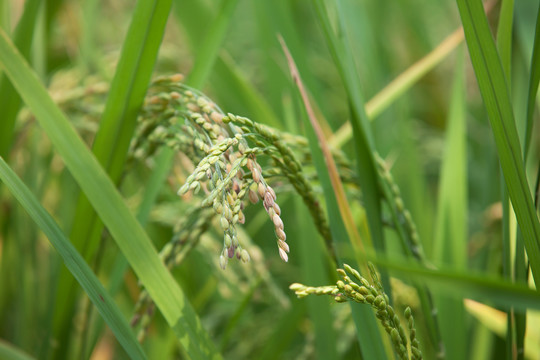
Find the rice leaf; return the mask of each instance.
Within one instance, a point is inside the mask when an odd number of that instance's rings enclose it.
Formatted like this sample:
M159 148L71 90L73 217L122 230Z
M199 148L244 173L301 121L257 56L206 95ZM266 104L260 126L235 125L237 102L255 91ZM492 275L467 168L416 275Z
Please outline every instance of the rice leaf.
M503 0L501 3L501 8L496 38L498 50L500 55L504 73L509 81L510 78L511 70L512 41L512 33L514 10L513 12L514 4L514 0Z
M346 47L335 35L331 27L327 9L322 0L316 0L315 5L320 23L323 28L327 43L348 95L349 106L351 114L351 120L354 138L355 159L357 164L357 172L363 196L370 233L374 247L380 251L384 251L384 239L382 227L380 197L374 155L375 146L365 111L363 98L360 90L360 86L352 58ZM389 282L386 276L383 272L382 279L386 289L391 297ZM339 1L336 12L340 16ZM341 35L346 37L342 30Z
M488 114L496 144L500 162L511 201L516 213L517 219L524 236L525 246L534 278L540 282L540 227L525 174L522 155L514 119L514 115L502 66L487 21L481 1L475 0L457 0L458 6L463 25L470 56L478 83Z
M0 358L4 359L5 360L34 360L35 358L30 356L14 346L2 340L0 340Z
M21 107L22 102L20 97L5 75L0 73L0 109L2 109L2 120L0 123L0 156L7 156L10 147L13 139L13 131L17 115ZM24 12L15 30L13 37L13 41L23 56L27 59L29 58L32 41L33 36L41 1L39 0L30 0L25 3Z
M97 159L114 183L118 182L123 171L128 149L136 123L139 110L143 102L160 46L171 5L171 0L138 1L129 27L109 93L98 131L95 138L92 151ZM79 250L86 261L90 261L97 250L102 233L103 227L85 194L80 194L70 236L75 247ZM62 312L55 320L55 332L59 338L64 339L72 334L69 330L73 300L76 295L73 283L65 272L61 272L58 298L61 303L59 307ZM58 351L65 351L61 346Z
M384 258L380 256L367 256L368 259L379 266L387 269L398 278L422 281L431 288L457 298L468 298L497 305L507 309L513 306L521 311L529 309L540 309L540 294L524 285L512 283L504 279L490 274L467 271L452 270L441 267L435 270L422 267L413 262L389 257Z
M216 59L220 48L223 41L232 16L232 14L239 0L223 0L220 9L216 18L212 23L212 25L206 34L205 40L199 48L197 54L197 59L191 72L187 79L188 84L196 88L201 88L208 77Z
M465 301L465 305L468 312L473 316L482 324L492 332L498 336L503 338L507 332L507 316L504 312L484 304L469 299ZM537 313L533 313L531 317L535 317L535 323L528 326L526 333L526 341L527 345L522 350L524 354L519 354L522 358L535 359L540 357L540 344L538 344L537 340L540 336L538 329L535 325L539 318Z
M169 325L174 331L180 343L191 357L197 359L220 358L208 335L202 326L198 317L178 285L164 266L150 240L136 219L129 211L120 195L97 161L92 155L61 111L54 103L43 86L10 41L4 31L0 31L0 64L29 108L34 114L55 148L105 224L122 252L160 310Z
M138 2L124 43L114 79L113 79L98 132L95 139L92 150L98 160L115 184L119 179L123 171L128 148L134 130L139 109L142 104L153 69L171 6L171 0ZM102 226L96 222L95 214L89 203L83 196L79 201L73 226L73 232L79 234L72 237L75 245L87 259L94 253L97 246Z
M150 176L137 212L137 219L141 225L145 225L149 218L150 212L159 194L161 187L165 181L170 171L170 165L174 156L173 150L165 147L156 158L156 164ZM113 270L110 275L110 281L108 291L112 294L116 294L122 284L125 273L128 268L128 264L124 257L118 257ZM104 323L100 317L94 325L88 339L90 343L89 349L93 349L95 346L103 329Z
M339 262L348 261L349 256L344 252L339 253L340 245L348 246L352 243L354 247L358 246L358 250L364 253L364 248L354 223L352 219L341 181L338 176L335 163L331 155L325 139L315 117L295 64L282 39L280 38L283 49L286 55L293 80L297 86L306 110L309 123L306 124L306 130L316 170L324 190L331 232L336 249ZM363 356L370 359L384 359L386 354L376 322L372 312L368 307L350 303L353 319L355 323L361 351Z
M290 53L284 42L283 38L279 37L286 55L293 80L298 88L310 122L313 129L317 137L318 144L321 149L324 160L333 190L340 212L343 222L347 230L348 235L352 242L360 251L364 251L364 244L359 234L355 224L339 174L337 167L320 125L318 123L308 98L298 71Z
M333 269L335 267L330 255L325 248L324 241L313 226L308 210L300 198L294 197L294 203L295 220L299 226L293 228L292 237L298 240L298 250L301 275L301 281L311 284L323 284L332 281L327 271L329 266ZM337 335L333 325L333 318L329 303L325 298L309 297L306 299L309 318L314 323L315 339L315 345L316 351L320 358L329 359L334 359L338 357L336 339L337 341ZM285 97L283 101L284 113L284 122L292 133L299 133L298 125L295 119L294 106L291 97Z
M508 191L505 184L501 184L502 189L503 215L503 258L505 276L513 281L527 283L528 265L525 261L525 250L523 246L522 233L518 227L517 234L514 233L510 221L514 222L514 213L512 208L509 203ZM502 0L496 40L497 48L499 52L504 73L507 80L508 84L512 84L511 77L512 79L512 45L514 6L514 0ZM506 354L510 357L516 351L518 360L523 359L524 353L524 345L526 321L526 312L518 313L510 309L507 314L506 349ZM512 271L512 264L514 264L514 268ZM514 247L514 251L510 250Z
M434 259L439 263L445 264L463 270L467 267L467 177L466 122L464 75L464 65L463 56L459 56L457 63L445 141L446 143L441 172L434 251ZM454 327L466 329L465 315L462 300L458 298L440 294L436 299L442 336L445 344L445 349L449 359L461 359L466 358L466 336L464 332L451 331ZM459 55L463 54L460 50Z
M526 129L524 145L524 149L525 159L527 159L532 135L534 110L535 108L537 94L540 81L540 3L538 8L535 32L530 74L528 95L527 98L527 114Z
M66 266L85 291L115 335L118 340L128 354L133 359L146 359L144 352L134 335L128 323L111 297L81 256L67 238L51 216L39 203L32 193L9 167L0 156L0 178L44 233L63 259Z

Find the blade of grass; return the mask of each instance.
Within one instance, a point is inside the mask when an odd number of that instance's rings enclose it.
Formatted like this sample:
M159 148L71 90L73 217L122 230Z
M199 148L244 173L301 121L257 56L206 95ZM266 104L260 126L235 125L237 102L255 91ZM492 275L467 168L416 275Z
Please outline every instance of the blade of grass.
M301 268L301 278L305 283L314 284L325 284L331 281L325 270L326 270L329 257L325 255L325 250L324 245L315 229L311 223L310 216L301 200L302 199L296 198L294 203L294 207L297 215L297 221L300 234L294 237L298 240L298 244L299 260ZM337 336L333 327L332 315L329 302L325 298L306 297L308 313L314 329L315 335L315 346L317 355L321 359L338 359L336 343Z
M447 127L446 142L441 172L434 252L434 259L439 263L450 265L457 269L464 270L467 264L467 175L465 93L464 76L464 62L461 50L457 62ZM437 295L436 300L439 312L440 327L448 359L466 359L466 332L458 332L451 330L456 328L465 329L466 325L463 303L461 299L444 295Z
M355 224L339 174L336 163L333 158L329 147L321 127L317 120L308 98L307 93L304 87L297 68L291 55L281 35L279 39L286 56L292 79L298 89L307 113L308 118L317 138L318 144L321 150L334 194L336 200L338 205L343 223L354 246L358 247L358 250L362 252L365 250L363 240L361 239ZM372 243L368 243L371 249Z
M512 283L499 277L495 277L490 274L482 273L475 274L469 271L448 270L442 267L436 270L424 268L420 266L412 261L388 257L384 258L379 255L376 256L368 255L367 259L382 267L386 268L398 278L407 279L416 279L423 282L431 288L435 290L443 292L451 296L474 299L478 301L488 302L506 308L515 307L522 310L531 309L540 309L540 294L524 285Z
M502 243L502 268L503 276L510 281L514 281L513 270L513 263L514 263L512 255L514 253L512 244L514 243L512 239L516 240L512 233L510 223L510 218L512 214L511 205L506 184L502 181L500 185L501 189L502 217L501 216ZM512 309L509 309L507 318L509 331L506 334L506 354L507 358L512 358L512 349L515 342L515 337L513 336L515 332L512 313Z
M139 109L142 104L153 69L171 6L171 0L138 1L125 41L123 45L122 52L110 90L106 105L93 146L93 151L97 159L115 183L119 180L123 170L129 144L134 130ZM79 201L74 222L72 240L77 248L83 249L82 254L87 258L96 250L99 239L95 237L91 239L87 238L90 234L101 234L101 225L95 223L95 214L89 203L83 196Z
M336 8L337 22L339 38L332 29L327 9L323 0L316 0L315 6L319 22L322 27L328 47L346 91L351 120L354 139L354 156L356 164L356 171L363 198L363 205L365 209L369 231L374 248L381 252L385 251L385 243L382 218L381 195L379 188L379 182L374 155L376 151L375 145L368 118L365 112L365 106L358 74L355 65L350 49L345 45L349 43L347 33L344 28L345 19L341 2L337 1ZM382 283L389 298L392 302L392 292L388 275L383 270L380 275Z
M10 20L11 16L9 16L9 8L10 10L9 4L11 3L5 0L0 0L0 27L5 30L8 31L10 30Z
M466 300L465 304L467 311L486 327L499 336L504 337L506 332L508 331L506 325L507 321L506 320L507 314L489 306L472 300ZM536 359L540 357L540 345L537 340L539 337L538 328L529 325L527 329L527 337L526 342L528 346L523 348L523 354L517 354L520 356L530 359Z
M32 111L59 154L109 230L115 241L168 323L176 334L181 344L192 358L220 358L196 314L180 288L159 258L158 254L141 226L130 212L111 181L60 110L54 103L43 86L7 37L4 32L0 30L0 64L27 105Z
M96 32L97 24L99 24L99 1L95 0L86 1L81 4L81 12L83 13L81 19L81 29L80 52L80 61L83 67L90 73L96 72L102 67L100 63L101 61L100 53L99 49L96 45Z
M323 0L316 0L315 5L319 21L323 29L328 46L348 95L349 106L351 113L351 119L354 138L355 159L357 163L357 173L362 191L371 238L375 249L384 252L384 239L382 225L380 196L374 154L375 146L365 111L363 98L360 90L360 86L352 58L344 44L335 35L332 29L325 4ZM382 272L381 277L390 298L391 294L388 277ZM336 8L338 17L341 17L339 2ZM339 29L342 36L346 37L346 33Z
M2 120L0 123L0 156L6 157L9 151L12 142L14 138L13 132L17 115L21 107L22 102L20 97L5 75L1 73L0 78L0 109L2 109ZM25 3L24 12L14 32L13 41L23 56L27 59L29 58L35 26L41 2L41 0L30 0Z
M305 283L314 284L324 284L336 279L330 279L328 270L328 264L331 268L335 268L332 260L329 254L325 249L324 242L313 226L308 212L300 197L294 197L294 205L296 220L298 226L294 227L292 237L298 239L299 252L299 260L301 271L301 278ZM325 298L310 297L306 298L309 317L313 325L315 336L315 348L319 358L324 359L338 359L336 345L337 336L333 326L332 315L329 302ZM291 133L300 133L295 120L293 100L289 97L284 97L283 101L284 115L284 121Z
M507 186L503 182L501 185L502 189L503 215L503 246L506 251L503 252L506 276L512 281L527 283L528 264L525 261L525 250L523 244L521 231L518 227L516 232L509 233L512 227L510 223L515 224L514 216L514 212L509 200ZM502 67L507 80L508 84L512 84L511 77L512 43L514 8L514 0L503 0L501 6L496 41L501 60ZM506 350L507 357L512 357L515 352L518 360L523 359L526 322L526 312L519 313L510 308L507 315ZM509 250L514 247L514 251Z
M292 304L291 308L284 313L276 315L282 315L277 319L276 319L274 324L275 332L265 341L263 349L257 354L257 358L261 360L272 360L278 358L282 358L287 349L287 347L292 340L293 334L297 333L299 324L300 324L305 312L305 307L301 306L299 302L295 300Z
M34 360L35 358L25 353L21 350L10 344L2 340L0 340L0 358L4 359L5 360Z
M293 81L297 86L307 114L308 123L306 125L306 129L314 163L321 183L323 187L329 216L330 226L334 243L336 247L339 262L347 261L348 255L339 252L341 244L347 245L351 244L363 253L365 250L357 230L349 208L341 181L338 174L337 169L323 134L312 109L295 64L281 36L280 41L287 59ZM385 359L386 355L378 327L372 312L368 307L350 303L361 351L364 357L370 359ZM366 264L362 266L363 270Z
M226 31L229 25L232 14L239 0L223 0L217 16L212 23L212 25L205 36L205 39L200 46L197 53L197 61L195 61L193 69L187 79L188 84L196 88L201 88L208 77L211 70L217 57L218 52L225 37Z
M118 183L123 170L130 141L134 130L139 109L142 104L158 53L171 5L171 0L138 1L129 29L122 47L122 51L100 123L100 127L94 140L93 151L97 159L114 183ZM78 201L71 233L72 242L86 260L90 262L98 247L102 234L103 226L85 195L81 194ZM58 299L65 304L58 307L62 311L56 319L55 332L58 338L63 339L70 336L70 319L76 294L74 284L66 273L62 271L60 279ZM62 352L64 348L60 347L58 351Z
M234 312L232 312L225 327L222 332L222 337L221 341L220 346L221 351L225 351L230 339L233 330L237 325L243 314L244 316L247 308L252 300L255 292L260 286L262 282L262 278L258 277L251 285L249 289L244 296L242 300L237 306Z
M512 44L512 32L514 12L514 0L503 0L501 3L501 8L499 14L499 22L498 24L496 38L498 50L500 54L502 67L505 75L507 76L508 83L510 83L511 66Z
M126 38L123 45L121 57L111 87L101 122L93 147L93 151L97 159L108 169L112 179L118 179L123 169L127 151L136 122L139 109L143 102L157 56L170 10L172 0L155 0L141 2L137 4Z
M17 284L16 288L18 293L16 300L20 309L17 313L16 325L13 330L13 343L28 351L36 346L32 344L33 330L42 325L40 315L43 313L35 303L36 296L44 292L46 288L40 290L38 284L42 283L39 277L40 270L38 263L39 255L39 230L21 207L16 209L14 223L14 234L17 258L14 265L9 271L17 274ZM43 198L44 186L48 181L48 176L38 176L43 173L43 168L50 167L50 154L39 154L39 130L35 130L28 133L29 138L28 151L34 154L21 172L21 176L28 187L35 193L37 198Z
M155 62L163 34L171 4L170 0L164 1L148 1L139 3L136 9L124 43L121 56L109 94L99 130L93 146L93 151L99 161L109 173L111 178L116 182L122 172L127 150L136 121L138 110L142 104ZM101 233L94 229L102 225L96 225L91 219L95 219L93 211L87 201L80 199L76 213L73 228L79 234ZM74 243L78 245L84 243L87 249L84 253L91 255L97 246L96 238L88 241L82 236L74 236ZM92 243L88 250L88 242ZM91 226L94 230L88 231Z
M515 282L525 284L527 284L528 280L529 266L527 262L522 232L518 226L516 233L515 250L515 262L514 266ZM515 347L517 350L518 355L517 360L524 360L525 346L525 341L527 322L527 312L519 312L512 309L511 313L514 320L513 331L515 331Z
M507 331L507 326L506 320L507 314L501 311L470 299L466 299L464 303L468 312L473 315L473 316L499 336L503 337Z
M523 233L526 249L533 275L536 281L540 281L540 227L525 174L522 155L514 119L513 111L503 70L487 21L481 1L473 0L457 0L471 59L481 93L487 110L499 156L500 161L510 198L514 207L519 225Z
M150 212L154 203L157 198L162 187L170 171L170 165L174 156L174 151L169 148L163 148L160 152L156 159L156 164L145 187L143 197L137 212L137 219L142 226L145 226L149 218ZM125 273L128 268L128 264L125 258L122 256L117 258L116 262L110 274L108 290L111 295L116 294L122 285ZM88 351L92 351L97 343L102 332L104 324L101 318L98 318L89 335L89 344Z
M173 3L173 11L176 18L182 25L187 32L188 38L188 42L195 53L198 45L203 40L205 33L200 30L200 24L204 21L211 23L216 16L214 8L210 6L206 6L206 2L195 2L175 0Z
M0 178L44 233L63 259L66 266L88 295L123 347L132 359L146 359L144 352L135 337L130 327L113 300L78 252L66 237L54 220L40 204L30 191L4 161L0 156Z
M31 62L34 70L41 79L48 79L48 51L47 53L48 40L47 36L49 33L46 28L46 1L40 1L40 9L38 13L34 27L34 33L33 37L30 62Z
M467 227L466 223L467 213L467 173L466 164L467 160L466 147L466 122L464 76L463 60L460 56L457 64L448 119L448 127L446 137L446 143L441 172L441 177L439 190L438 213L435 241L434 256L437 261L447 264L451 264L460 269L464 269L467 263L466 259Z
M533 123L533 119L536 100L540 79L540 3L537 14L536 27L535 32L530 74L528 95L527 100L527 112L526 129L524 145L524 156L527 160L532 135Z

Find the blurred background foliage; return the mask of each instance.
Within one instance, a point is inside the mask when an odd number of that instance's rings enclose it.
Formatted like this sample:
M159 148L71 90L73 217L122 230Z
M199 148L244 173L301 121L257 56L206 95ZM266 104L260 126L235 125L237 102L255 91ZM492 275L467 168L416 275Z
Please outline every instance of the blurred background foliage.
M500 279L504 276L503 228L508 225L515 233L515 219L503 220L502 181L495 143L464 42L393 100L372 116L371 128L378 153L385 159L416 224L430 267L445 267L449 274L478 273ZM289 263L283 263L276 252L274 231L261 206L248 206L241 234L250 244L251 263L232 262L224 272L217 264L223 234L213 225L172 273L195 310L219 352L226 358L276 359L355 358L361 357L349 307L321 298L298 300L287 287L294 282L313 283L309 273L317 272L318 285L332 284L337 277L301 199L284 183L278 194L291 251ZM312 1L300 0L251 1L245 0L173 1L152 77L183 73L187 83L203 91L224 110L288 132L305 135L301 109L277 35L282 34L295 60L329 140L350 118L348 95L331 56ZM53 330L64 309L57 307L62 260L3 185L0 189L0 337L4 348L7 343L36 358L72 358L113 359L128 358L80 289L70 303L68 332ZM93 141L135 6L134 0L38 1L28 58L32 67L89 147ZM365 1L339 0L342 11L338 17L334 6L328 7L328 17L342 26L349 36L346 45L353 56L364 98L368 100L438 46L462 24L455 1ZM78 234L74 225L79 187L28 108L19 110L13 134L5 134L2 155L67 234ZM464 100L464 149L461 178L465 186L455 196L465 195L461 213L464 238L456 240L466 249L461 258L447 263L435 246L441 211L441 169L448 144L457 70L462 63L464 84L457 92ZM506 307L483 298L485 305L469 302L465 304L466 313L454 329L442 316L441 326L464 340L447 344L447 358L507 359ZM512 31L510 92L519 136L524 136L527 93L538 6L538 1L515 1ZM137 276L130 270L122 271L122 253L104 231L96 252L86 259L129 320L140 292ZM152 208L145 229L158 250L172 238L175 225L194 204L175 195L192 166L176 161ZM150 359L183 358L187 356L158 310L142 344ZM119 186L129 208L136 213L155 168L154 158L125 166ZM397 309L412 306L426 359L435 358L438 350L430 340L417 295L407 278L391 278L393 296ZM31 1L0 0L0 25L11 36ZM529 183L535 185L539 154L538 131L533 131L532 145L526 166ZM402 254L396 233L388 226L385 231L387 256ZM526 358L540 357L539 332L530 330ZM350 205L359 226L365 226L365 214L358 199L350 198ZM499 23L501 2L494 2L487 18L495 33ZM342 151L353 162L355 155L349 129L347 141L342 141ZM538 313L528 309L531 330L540 323ZM466 298L467 287L456 284L457 299ZM449 310L443 301L439 313ZM315 181L315 188L322 194L321 184ZM454 182L445 190L452 194Z

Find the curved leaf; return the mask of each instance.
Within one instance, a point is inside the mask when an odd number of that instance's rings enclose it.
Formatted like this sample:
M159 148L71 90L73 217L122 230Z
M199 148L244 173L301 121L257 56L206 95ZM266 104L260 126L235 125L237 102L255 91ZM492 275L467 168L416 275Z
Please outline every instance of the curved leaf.
M146 359L145 355L127 322L111 297L84 260L67 238L51 216L41 205L32 193L9 167L0 156L0 178L44 233L63 259L66 266L85 291L113 332L120 343L132 359Z
M34 114L76 180L109 230L115 241L168 323L174 330L180 342L190 356L196 359L221 358L220 357L196 314L178 285L165 267L148 237L139 223L130 212L114 185L58 107L54 103L43 86L10 41L4 32L0 30L0 65L5 69L6 73L23 99Z

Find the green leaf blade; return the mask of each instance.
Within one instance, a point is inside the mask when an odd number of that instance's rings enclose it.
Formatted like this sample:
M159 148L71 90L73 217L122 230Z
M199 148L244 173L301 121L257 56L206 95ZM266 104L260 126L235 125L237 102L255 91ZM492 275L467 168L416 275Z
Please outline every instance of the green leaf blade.
M534 111L538 89L540 81L540 3L537 14L537 16L533 49L530 74L528 95L527 100L527 112L526 129L524 145L524 149L525 159L527 159L532 135Z
M21 107L22 101L12 85L4 74L0 74L0 109L2 109L2 120L0 123L0 156L7 156L12 141L14 128L17 115ZM30 52L34 30L37 21L41 0L31 0L26 3L24 13L16 28L14 36L14 43L26 59L28 59Z
M125 350L132 359L147 359L144 353L129 325L110 296L81 256L65 236L54 220L40 204L30 191L0 157L0 177L20 203L45 234L63 259L66 266L86 292Z
M314 165L323 189L326 204L333 244L336 249L336 256L341 265L346 262L355 263L356 259L351 258L349 249L353 246L352 237L357 231L355 223L351 223L352 219L341 181L337 173L336 166L328 147L321 128L316 119L294 61L283 40L280 38L288 63L292 77L297 87L304 106L303 118ZM370 308L361 304L350 303L352 313L352 317L356 327L358 341L363 356L370 359L384 359L386 354L382 339L373 313ZM360 240L358 235L355 240Z
M487 110L499 156L500 161L510 198L514 207L518 222L524 234L525 245L534 277L536 282L540 281L540 227L525 174L522 155L514 119L513 111L503 70L487 21L481 2L474 0L457 0L471 59L480 90Z
M27 105L35 114L42 127L80 186L89 199L128 261L184 347L190 356L197 359L208 358L218 359L220 357L206 332L203 328L197 315L174 280L161 261L149 238L135 218L129 211L115 187L58 107L54 103L28 65L20 56L3 31L0 31L0 63Z
M463 55L456 65L456 70L446 133L446 144L441 171L436 228L434 257L437 263L444 264L462 270L467 269L467 178L466 121L464 75L464 68ZM466 328L465 313L462 299L458 297L450 297L445 294L436 294L441 333L448 359L461 359L466 358L466 333L451 331L455 328Z

